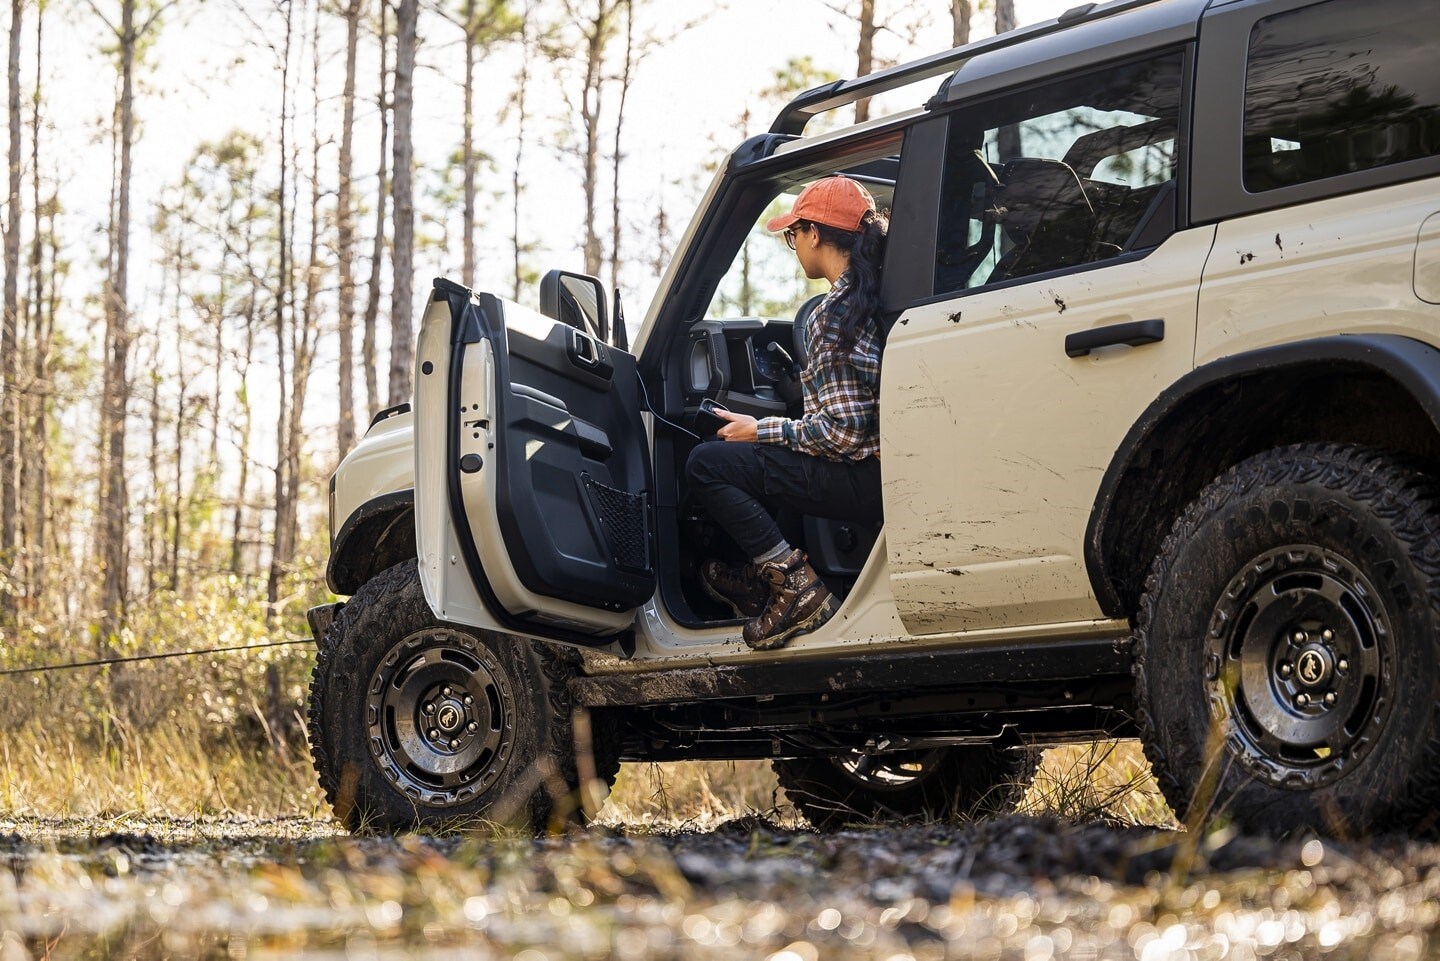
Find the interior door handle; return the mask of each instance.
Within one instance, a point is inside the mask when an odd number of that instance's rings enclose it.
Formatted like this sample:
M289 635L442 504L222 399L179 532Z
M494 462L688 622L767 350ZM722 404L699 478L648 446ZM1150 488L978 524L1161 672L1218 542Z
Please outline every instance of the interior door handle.
M1075 332L1066 336L1064 344L1066 354L1072 358L1086 356L1093 350L1109 346L1122 345L1139 346L1164 340L1164 319L1151 319L1117 324Z

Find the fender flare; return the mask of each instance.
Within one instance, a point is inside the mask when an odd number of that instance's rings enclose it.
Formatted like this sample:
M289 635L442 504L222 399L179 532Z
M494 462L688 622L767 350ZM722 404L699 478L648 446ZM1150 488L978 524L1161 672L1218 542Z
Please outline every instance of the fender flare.
M379 559L379 569L369 570L376 560L375 544L352 543L359 531L378 530L382 541L398 521L408 514L414 516L414 489L404 489L379 495L360 505L333 535L326 570L326 583L331 592L343 596L352 595L371 576L405 558ZM411 549L408 555L413 557L413 521L410 522Z
M1106 616L1126 618L1129 614L1111 578L1106 555L1105 535L1121 495L1127 491L1127 476L1135 469L1138 457L1166 426L1169 418L1202 391L1255 376L1304 367L1324 366L1376 373L1389 378L1412 397L1440 433L1440 349L1411 337L1394 334L1345 334L1280 344L1228 356L1194 369L1167 388L1130 428L1103 476L1085 532L1084 551L1087 571L1094 594Z

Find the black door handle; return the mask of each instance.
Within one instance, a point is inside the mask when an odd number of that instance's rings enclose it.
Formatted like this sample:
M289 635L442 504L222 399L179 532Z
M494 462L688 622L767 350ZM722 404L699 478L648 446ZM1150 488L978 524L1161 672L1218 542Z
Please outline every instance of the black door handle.
M1066 354L1072 358L1086 356L1093 350L1104 347L1118 345L1140 346L1164 340L1164 319L1150 319L1106 326L1072 333L1066 336L1064 344Z

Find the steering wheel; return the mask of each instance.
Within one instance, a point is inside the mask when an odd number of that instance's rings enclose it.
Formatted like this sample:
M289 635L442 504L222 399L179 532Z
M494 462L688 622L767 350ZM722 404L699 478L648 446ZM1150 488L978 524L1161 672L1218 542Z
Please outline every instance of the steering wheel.
M825 298L826 294L817 294L806 300L797 311L793 324L792 337L795 362L802 371L808 364L808 320L816 308Z

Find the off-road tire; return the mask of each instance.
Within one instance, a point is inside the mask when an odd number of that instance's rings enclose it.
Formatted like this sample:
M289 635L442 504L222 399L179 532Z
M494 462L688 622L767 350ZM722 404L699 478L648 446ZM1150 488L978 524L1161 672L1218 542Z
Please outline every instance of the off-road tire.
M880 783L874 772L862 777L852 769L858 757L814 757L774 760L772 766L789 799L816 829L831 830L851 824L907 819L939 821L1004 814L1013 811L1025 795L1039 765L1039 752L1023 749L1008 750L987 746L962 746L875 756L878 772L896 772L896 764L909 760L921 764L921 774L892 784Z
M524 831L545 831L582 816L571 703L566 682L579 671L579 655L568 649L439 622L425 601L414 559L379 573L348 601L323 636L311 682L307 725L313 760L324 794L338 817L351 832L392 832L418 828L430 830L496 824ZM463 697L467 678L492 694L470 713L487 745L478 745L468 784L424 790L427 759L440 768L447 759L443 753L417 750L419 765L398 746L396 726L380 729L377 715L400 713L375 709L375 699L408 696L424 670L464 673L455 685L455 699ZM618 749L606 725L595 724L592 748L597 779L611 785L618 769ZM409 744L427 745L420 730L411 730ZM418 656L443 650L430 667ZM463 745L454 759L462 760L471 749Z
M1309 830L1347 837L1388 830L1433 831L1440 806L1440 517L1432 478L1398 455L1351 445L1305 444L1261 453L1236 465L1206 488L1177 520L1153 564L1139 612L1134 647L1137 717L1145 750L1167 802L1192 827L1225 817L1249 829L1278 834Z

